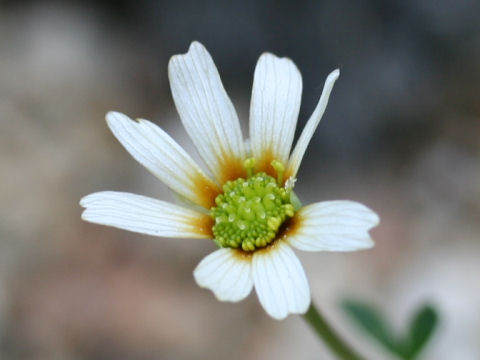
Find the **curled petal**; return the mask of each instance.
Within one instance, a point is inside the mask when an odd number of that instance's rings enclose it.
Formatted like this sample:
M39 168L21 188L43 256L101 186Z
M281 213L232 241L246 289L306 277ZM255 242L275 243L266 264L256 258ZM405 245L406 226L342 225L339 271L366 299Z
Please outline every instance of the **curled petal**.
M296 177L297 173L306 150L311 139L325 111L334 83L338 78L340 73L338 69L336 69L328 75L327 79L326 79L322 93L316 108L307 122L300 136L290 157L287 169L287 176L291 176Z

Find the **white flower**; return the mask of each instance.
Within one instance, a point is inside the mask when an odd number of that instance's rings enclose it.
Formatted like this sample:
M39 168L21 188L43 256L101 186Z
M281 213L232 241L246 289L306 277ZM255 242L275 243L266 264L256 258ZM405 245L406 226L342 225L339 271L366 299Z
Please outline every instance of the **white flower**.
M248 149L242 135L237 114L223 86L214 63L206 49L199 42L193 42L186 54L172 57L168 70L172 94L183 124L205 163L208 171L204 171L168 134L147 120L133 121L125 115L115 112L108 113L106 118L112 132L132 156L188 203L194 206L181 206L133 194L107 191L85 196L80 203L85 209L81 217L87 221L160 237L198 238L213 239L219 248L203 259L194 271L194 277L199 286L210 289L219 300L236 302L245 298L255 286L260 303L269 315L281 320L291 313L306 313L310 303L310 289L303 269L292 248L308 251L351 251L373 247L368 231L379 223L379 216L363 205L350 201L333 201L314 203L301 208L293 190L297 172L308 144L324 112L334 83L340 74L337 69L327 77L322 94L295 147L291 150L301 100L302 80L299 71L291 60L266 53L260 57L255 70L250 111L250 136Z

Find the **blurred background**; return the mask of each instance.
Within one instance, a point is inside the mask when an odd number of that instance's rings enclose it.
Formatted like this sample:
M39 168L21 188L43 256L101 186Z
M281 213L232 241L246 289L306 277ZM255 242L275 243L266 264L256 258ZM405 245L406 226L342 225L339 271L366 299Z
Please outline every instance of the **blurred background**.
M368 359L391 359L385 351L354 327L338 305L347 296L371 302L383 311L401 334L414 310L426 301L435 305L441 316L440 326L421 359L479 359L480 349L480 221L480 2L473 0L358 1L346 0L304 1L249 0L245 1L12 1L0 1L0 359L18 360L285 359L333 359L298 315L281 322L267 318L254 295L239 304L221 303L194 283L192 272L197 263L215 247L210 241L158 239L82 222L78 202L83 195L100 190L118 190L171 199L166 187L133 160L110 133L103 118L108 110L115 110L156 122L190 151L194 151L172 103L167 76L168 57L187 51L190 41L201 41L212 55L246 130L253 72L258 56L265 51L292 58L303 74L304 91L297 135L315 106L328 73L339 66L342 74L333 91L329 105L301 167L296 193L306 202L349 198L366 204L380 213L382 224L372 232L377 244L373 250L354 253L300 253L315 300L335 325Z

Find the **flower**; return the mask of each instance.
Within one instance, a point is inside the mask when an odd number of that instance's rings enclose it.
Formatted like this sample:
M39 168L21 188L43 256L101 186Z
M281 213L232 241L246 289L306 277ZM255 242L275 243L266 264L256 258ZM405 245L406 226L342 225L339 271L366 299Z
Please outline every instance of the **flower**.
M368 231L379 223L378 215L363 205L350 201L331 201L315 203L302 207L293 190L298 169L308 144L325 110L333 85L339 75L338 69L328 75L319 101L291 153L291 149L301 100L302 82L300 72L291 60L266 53L261 55L255 69L250 112L250 140L244 141L236 111L223 86L213 61L206 49L199 42L193 42L186 54L173 56L169 62L168 71L173 98L184 127L195 145L208 170L204 171L166 132L147 120L133 120L119 112L109 112L106 117L108 125L113 133L131 155L168 186L183 202L179 205L134 194L108 191L93 193L83 198L80 203L85 209L81 217L87 221L150 235L164 237L213 239L219 248L204 258L194 270L194 277L199 286L210 289L220 301L237 302L247 297L254 287L265 311L275 319L282 319L292 313L306 313L311 301L309 286L303 268L292 248L307 251L351 251L373 247Z

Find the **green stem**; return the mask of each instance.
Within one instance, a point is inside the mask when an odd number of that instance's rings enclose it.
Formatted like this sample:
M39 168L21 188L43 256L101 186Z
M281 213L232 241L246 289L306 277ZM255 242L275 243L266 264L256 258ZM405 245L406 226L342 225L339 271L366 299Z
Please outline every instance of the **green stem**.
M346 360L363 360L363 358L350 348L339 336L320 313L312 302L306 314L303 315L304 319L306 320L316 333L326 344L333 353L337 355L339 359Z

